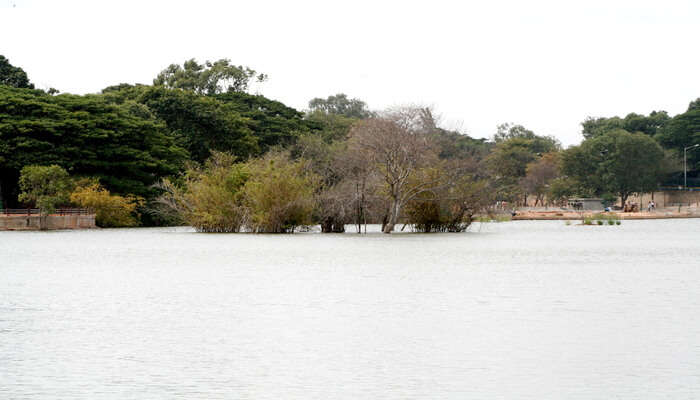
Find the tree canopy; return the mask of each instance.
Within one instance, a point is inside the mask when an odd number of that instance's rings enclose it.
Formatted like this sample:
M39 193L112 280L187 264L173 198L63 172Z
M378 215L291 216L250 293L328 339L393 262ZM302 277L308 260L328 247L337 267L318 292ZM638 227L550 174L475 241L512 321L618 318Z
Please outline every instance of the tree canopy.
M520 178L525 176L527 165L535 160L539 154L554 150L554 146L548 147L540 146L546 143L532 139L518 138L517 137L499 143L494 147L493 151L489 156L489 160L492 170L495 175L515 178Z
M242 158L258 153L259 149L257 139L250 128L248 119L243 117L232 105L218 101L215 98L197 95L193 92L169 89L161 87L150 87L145 89L139 98L139 102L145 104L157 117L165 122L168 128L177 138L180 145L189 151L191 158L199 163L203 162L210 156L212 151L230 152Z
M618 129L586 140L579 146L575 146L566 150L562 157L562 167L565 175L575 180L580 188L590 190L593 194L601 196L607 193L616 193L624 204L630 194L637 192L648 192L656 189L662 179L664 152L660 145L650 137L641 133L630 133L622 129Z
M676 152L678 156L682 157L684 148L700 143L700 98L691 103L687 111L672 118L666 124L655 137L661 145ZM700 151L691 151L687 153L688 160L688 164L691 169L697 168L700 163Z
M700 109L700 98L698 98L693 101L689 103L688 111L691 111Z
M154 85L194 91L198 94L209 95L232 91L237 92L246 92L251 81L263 82L267 79L267 75L260 73L246 66L234 66L229 59L221 59L213 62L208 60L200 65L194 58L184 62L182 66L173 63L159 73L153 82Z
M287 146L293 144L299 136L306 133L317 132L324 128L322 124L305 120L303 113L278 101L272 100L260 95L255 95L239 92L228 92L214 96L217 100L225 104L245 118L248 127L257 140L260 152L264 153L275 146Z
M635 113L631 113L624 117L597 118L589 117L581 124L583 128L582 133L585 138L590 138L598 136L614 130L621 129L631 132L640 132L652 136L656 135L669 122L670 118L666 111L653 111L647 116Z
M340 115L351 118L363 119L373 116L373 112L369 111L365 102L357 98L349 99L347 95L342 93L340 93L333 96L329 96L325 99L321 98L315 98L309 101L309 107L310 111L321 111L326 113Z
M66 169L73 175L88 175L96 177L110 190L119 193L128 193L146 196L150 193L149 187L161 177L177 173L187 156L187 151L176 144L176 138L169 132L164 124L150 113L143 105L130 101L118 105L107 102L101 95L78 96L66 94L51 96L37 90L11 88L7 86L0 86L0 187L7 204L12 204L17 192L17 181L22 167L33 164L45 165L56 164Z
M547 153L559 151L561 147L560 143L554 138L550 136L540 136L520 125L504 124L498 126L497 132L494 136L495 144L485 160L493 181L497 199L516 202L526 199L527 192L522 189L521 181L526 175L528 166Z
M27 74L22 68L13 66L6 57L0 54L0 85L5 85L17 88L21 88L34 89L34 85L30 82Z
M72 184L68 172L64 169L57 165L44 166L34 165L28 165L23 167L20 173L19 186L21 192L19 196L19 200L30 205L38 207L44 215L53 213L57 206L69 203Z

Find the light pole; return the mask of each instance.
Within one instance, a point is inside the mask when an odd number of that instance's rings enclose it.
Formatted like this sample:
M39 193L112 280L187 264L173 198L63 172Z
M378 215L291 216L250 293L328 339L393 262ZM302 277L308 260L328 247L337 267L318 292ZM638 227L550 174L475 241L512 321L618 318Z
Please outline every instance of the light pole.
M690 149L700 147L700 144L695 144L691 146L689 146L684 148L684 188L687 189L687 150Z

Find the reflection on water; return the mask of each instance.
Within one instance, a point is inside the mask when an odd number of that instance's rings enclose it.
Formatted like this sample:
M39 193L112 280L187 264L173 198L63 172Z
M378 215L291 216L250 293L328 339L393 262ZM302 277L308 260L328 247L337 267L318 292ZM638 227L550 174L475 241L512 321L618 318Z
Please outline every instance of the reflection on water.
M460 399L626 399L654 398L697 399L700 395L700 247L700 220L668 220L664 221L626 221L620 226L567 226L561 221L522 222L476 225L465 234L358 234L232 235L198 234L182 228L52 232L0 232L0 398L5 399Z

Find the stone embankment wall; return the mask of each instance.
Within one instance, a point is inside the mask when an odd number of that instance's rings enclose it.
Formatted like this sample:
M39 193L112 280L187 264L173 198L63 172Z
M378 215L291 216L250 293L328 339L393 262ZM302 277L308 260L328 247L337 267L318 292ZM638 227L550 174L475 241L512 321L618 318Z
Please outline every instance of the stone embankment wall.
M44 229L48 230L67 229L85 229L96 228L94 214L88 215L53 215L45 216L33 215L29 216L23 215L18 215L0 216L0 230L40 230Z
M676 191L667 191L642 194L641 201L638 195L631 195L628 201L635 202L642 205L642 208L646 208L649 201L653 199L656 204L657 208L684 206L700 205L700 191L685 191L680 190Z

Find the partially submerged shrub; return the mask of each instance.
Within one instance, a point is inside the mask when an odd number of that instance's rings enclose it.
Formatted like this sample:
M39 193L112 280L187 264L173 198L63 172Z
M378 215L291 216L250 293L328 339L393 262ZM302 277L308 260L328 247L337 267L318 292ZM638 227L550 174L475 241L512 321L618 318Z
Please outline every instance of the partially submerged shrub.
M482 194L486 182L477 180L466 174L455 182L451 182L444 187L421 193L406 205L406 215L409 221L414 224L414 229L421 232L464 232L472 222L475 213L485 208L485 198ZM428 182L442 179L437 175L445 174L444 169L435 168L423 172L417 178ZM498 216L488 216L486 221L480 216L480 221L485 222L498 220Z
M315 175L308 172L303 161L291 162L286 153L271 153L264 158L244 163L236 163L234 156L224 153L215 153L202 167L192 166L187 170L179 186L165 179L159 186L163 193L158 200L165 213L171 213L200 232L238 232L245 231L278 233L293 232L296 227L313 223L311 217L314 206L314 190L317 186Z
M250 171L250 178L243 188L244 203L250 213L249 228L255 232L261 232L278 233L293 232L296 227L313 224L312 215L314 208L314 190L317 185L317 177L306 169L303 161L290 161L287 155L283 153L273 153L264 158L250 162L246 165Z
M324 187L316 197L315 219L320 222L322 232L327 233L340 233L345 232L345 221L350 222L350 208L352 200L343 192L344 186L341 182L341 184L329 187Z
M191 165L185 173L179 186L169 180L162 181L158 186L164 193L157 199L160 213L171 219L175 219L193 227L200 232L240 232L244 226L248 213L242 203L242 196L241 189L248 179L250 175L245 164L236 163L235 157L227 153L215 152L209 160L202 166Z
M188 206L188 210L185 214L186 221L200 231L205 232L239 232L246 221L247 211L242 204L242 188L250 177L250 173L244 164L237 164L233 156L223 153L217 153L206 162L203 169L189 170L186 179L186 192L184 196Z

